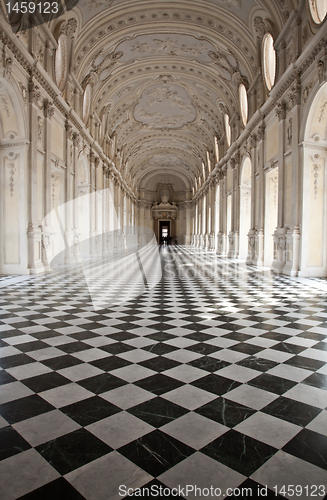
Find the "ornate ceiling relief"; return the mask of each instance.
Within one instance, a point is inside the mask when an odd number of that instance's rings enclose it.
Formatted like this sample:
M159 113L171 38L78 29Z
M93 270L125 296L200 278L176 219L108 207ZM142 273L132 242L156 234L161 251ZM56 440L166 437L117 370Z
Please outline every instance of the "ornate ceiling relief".
M185 89L180 86L173 84L167 85L151 85L143 94L134 110L134 116L136 120L141 122L151 128L179 128L188 123L193 122L196 118L196 111Z
M164 56L190 58L198 60L202 62L210 62L210 58L207 53L211 50L214 50L214 46L206 40L187 35L177 34L156 33L156 34L137 36L125 41L118 45L116 50L125 53L121 62L129 62L130 60L148 57Z

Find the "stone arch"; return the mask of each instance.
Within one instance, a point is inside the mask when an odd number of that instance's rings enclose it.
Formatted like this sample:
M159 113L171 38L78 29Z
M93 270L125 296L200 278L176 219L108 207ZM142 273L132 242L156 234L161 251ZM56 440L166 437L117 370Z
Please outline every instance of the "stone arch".
M252 166L251 158L247 155L243 158L243 162L241 167L240 184L240 216L239 249L239 259L246 259L248 255L248 234L251 228L251 188Z
M27 149L27 118L23 98L12 76L6 78L0 77L0 199L0 239L1 243L0 258L0 273L9 274L29 274L27 257L28 253L27 234L28 216L25 201L25 193L27 185L27 171L26 167Z
M308 276L327 277L327 198L326 194L327 178L327 83L323 83L312 98L307 114L306 125L303 132L304 139L303 144L303 181L302 226L301 257L300 276Z

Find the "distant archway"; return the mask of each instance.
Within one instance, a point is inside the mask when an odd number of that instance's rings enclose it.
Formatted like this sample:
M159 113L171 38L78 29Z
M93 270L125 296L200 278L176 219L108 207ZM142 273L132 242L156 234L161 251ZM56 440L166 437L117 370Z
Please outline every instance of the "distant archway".
M327 83L325 83L318 91L311 104L306 123L303 146L303 197L302 230L301 263L299 275L304 276L327 277L327 195L326 197L327 175Z

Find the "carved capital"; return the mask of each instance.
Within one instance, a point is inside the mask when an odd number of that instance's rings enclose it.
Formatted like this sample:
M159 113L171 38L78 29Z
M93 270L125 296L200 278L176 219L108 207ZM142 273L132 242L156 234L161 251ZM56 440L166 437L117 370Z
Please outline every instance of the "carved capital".
M28 87L30 103L35 104L37 104L41 98L41 93L38 86L32 80L30 81L29 82Z
M263 140L265 135L265 126L266 125L262 124L258 127L257 132L257 138L259 142Z
M65 128L67 136L68 139L72 141L73 139L73 129L71 124L67 121L65 123Z
M275 110L278 117L279 121L286 119L286 103L284 102L281 102L277 103Z
M74 134L73 132L73 136L72 138L74 147L79 147L80 139L79 134L75 132Z
M43 113L45 118L47 118L51 119L54 113L54 107L51 102L47 99L44 99L43 104Z
M64 22L62 23L59 30L59 34L65 33L70 39L73 39L77 28L77 21L75 18L71 18Z
M297 82L292 88L292 89L288 97L288 106L290 110L294 108L296 105L300 105L301 103L301 87Z

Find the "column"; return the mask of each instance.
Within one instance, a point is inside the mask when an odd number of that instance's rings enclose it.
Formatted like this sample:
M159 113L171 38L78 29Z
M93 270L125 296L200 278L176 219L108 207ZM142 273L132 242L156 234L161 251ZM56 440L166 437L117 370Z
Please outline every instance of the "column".
M31 274L36 274L44 271L44 266L42 261L41 246L41 228L37 216L37 206L38 202L37 195L37 165L38 161L37 156L37 130L38 102L41 97L38 87L32 75L29 84L29 119L30 141L28 158L29 170L28 207L28 227L27 231L28 243L28 267ZM39 189L43 189L43 186L39 186Z
M256 258L257 260L256 264L259 266L264 266L264 219L265 209L264 204L265 198L264 187L265 183L264 174L264 145L265 129L265 125L262 123L259 127L257 133L258 143L257 147L259 156L258 168L259 174L259 193L256 193L259 198L258 230L257 237L257 254Z
M51 245L51 236L53 232L51 217L51 119L54 113L54 108L48 100L45 100L43 105L44 121L44 149L45 153L44 164L45 168L44 185L44 211L45 217L43 227L42 241L44 250L43 255L43 263L46 271L50 271L50 263L48 258L50 253Z

